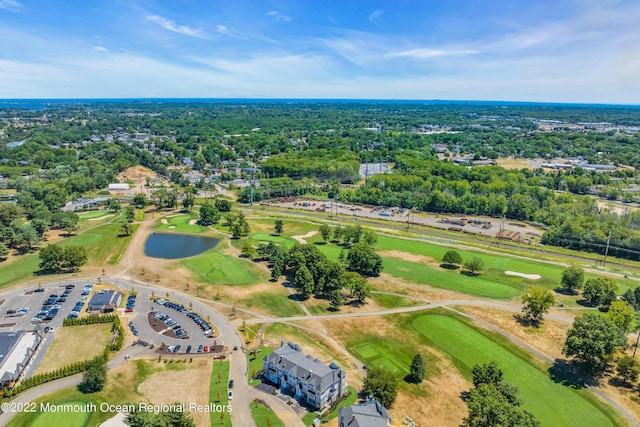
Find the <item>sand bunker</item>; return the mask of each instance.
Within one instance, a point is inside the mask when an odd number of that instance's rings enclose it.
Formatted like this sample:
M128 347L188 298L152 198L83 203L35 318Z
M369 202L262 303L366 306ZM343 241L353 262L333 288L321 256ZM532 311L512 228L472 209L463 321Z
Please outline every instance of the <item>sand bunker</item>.
M196 219L192 219L189 221L189 225L193 225L197 223L199 221Z
M172 229L177 227L175 225L171 225L166 228Z
M541 276L537 274L527 274L518 272L510 271L505 271L506 275L522 277L528 279L533 280L537 280L541 278Z
M161 223L163 224L167 224L168 223L167 219L163 219L165 218L161 219Z
M308 242L304 239L309 238L319 233L318 232L316 229L315 231L311 231L303 235L292 236L292 238L299 242L300 243L304 244Z

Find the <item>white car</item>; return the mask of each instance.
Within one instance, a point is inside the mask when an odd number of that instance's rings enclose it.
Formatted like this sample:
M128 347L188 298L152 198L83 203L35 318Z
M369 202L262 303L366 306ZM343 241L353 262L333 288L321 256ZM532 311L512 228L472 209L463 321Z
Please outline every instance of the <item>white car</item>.
M233 391L229 391L228 394L228 400L232 400L233 398Z

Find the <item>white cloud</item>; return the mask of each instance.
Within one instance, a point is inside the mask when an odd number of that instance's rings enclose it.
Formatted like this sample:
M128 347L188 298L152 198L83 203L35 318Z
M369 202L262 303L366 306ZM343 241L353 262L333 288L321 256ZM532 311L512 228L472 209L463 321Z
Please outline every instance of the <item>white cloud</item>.
M376 10L370 14L368 18L368 20L372 23L377 26L381 26L381 19L384 12L384 10Z
M22 5L16 0L0 0L0 9L2 9L14 12L20 12L21 10Z
M291 17L283 14L278 11L272 10L268 12L267 11L267 16L271 17L277 21L285 22L289 22L291 21Z
M108 49L102 46L96 46L95 45L94 50L101 52L105 52L109 50Z
M163 28L170 31L185 35L192 37L205 38L206 36L201 29L195 29L185 25L178 25L173 21L163 17L155 15L148 15L144 18L148 21L153 22L159 25Z
M448 56L456 56L471 55L479 53L477 50L467 49L458 50L454 49L441 49L419 48L407 50L387 53L385 56L392 57L405 57L417 59L427 59Z

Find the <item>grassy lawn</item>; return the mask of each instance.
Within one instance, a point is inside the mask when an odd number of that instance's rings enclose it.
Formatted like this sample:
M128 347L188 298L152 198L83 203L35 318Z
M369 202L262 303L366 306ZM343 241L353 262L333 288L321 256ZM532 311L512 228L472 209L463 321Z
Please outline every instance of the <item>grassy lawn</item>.
M364 360L369 367L380 367L392 372L398 377L402 377L408 374L408 365L406 363L405 357L399 358L397 353L396 353L383 341L371 341L373 342L363 343L350 348L351 352L358 356L359 360Z
M100 226L66 239L60 242L60 246L77 245L81 245L86 249L88 257L88 264L98 266L106 264L115 265L119 260L131 240L133 235L119 238L120 226L117 222ZM138 229L135 226L134 230Z
M249 298L238 300L238 303L244 305L247 309L261 308L270 313L272 313L282 317L287 317L304 315L304 313L295 301L289 298L288 292L281 286L274 283L274 287L273 291L266 292L252 293Z
M257 246L258 243L263 242L267 243L269 242L273 242L284 247L288 249L292 247L296 242L296 240L282 235L278 236L267 233L256 233L252 235L251 234L250 239L253 244Z
M290 218L282 217L283 225L283 236L290 237L296 235L303 235L309 232L309 231L318 230L319 225L309 223L302 221L291 220ZM275 218L261 218L259 219L254 219L250 220L250 223L252 231L258 233L273 233L275 225Z
M522 290L518 287L492 280L490 272L485 270L479 276L473 277L460 274L459 270L455 271L435 268L428 265L399 259L394 257L382 257L384 267L383 272L395 277L400 278L420 284L426 284L430 286L448 289L479 296L500 299L506 299L515 297L521 294Z
M48 427L61 425L78 427L85 426L89 416L89 412L62 412L58 413L54 412L44 412L39 414L35 420L31 425L31 427ZM66 402L67 404L72 405L76 404L80 405L84 405L84 402L80 402Z
M254 359L253 354L247 353L248 367L248 381L253 387L263 382L259 379L253 379L252 376L263 368L263 358L272 353L275 349L270 347L262 346Z
M417 302L409 299L393 295L379 294L375 293L371 293L369 297L372 300L376 303L382 308L394 308L401 307L412 306L417 304Z
M38 367L34 374L49 372L60 368L69 364L90 359L103 353L105 347L112 335L111 330L111 324L93 324L95 325L69 326L56 328L55 333L55 339L48 349L46 354L42 362Z
M221 241L216 248L212 250L191 258L183 262L184 265L195 272L201 282L217 285L249 285L267 281L269 277L267 273L259 269L251 262L240 259L230 254L224 253L222 248L218 248L225 243Z
M282 427L283 425L276 415L267 407L258 401L254 401L250 404L250 408L252 415L257 427Z
M216 404L225 405L229 403L228 398L229 362L227 361L218 361L214 360L212 373L210 381L209 402L212 402ZM232 426L229 414L225 412L217 413L213 411L210 415L210 419L211 425L219 425L227 427L231 427Z
M94 211L78 213L79 219L82 220L86 220L95 218L99 218L103 217L109 214L111 219L114 215L115 216L113 212L109 210L97 210L99 211Z
M196 220L200 217L197 214L193 213L190 214L186 214L162 218L168 222L166 224L160 223L156 226L156 230L177 232L196 233L200 233L208 229L197 224L190 224L191 220Z
M26 255L22 255L8 263L6 262L0 262L0 287L2 287L33 278L33 273L39 269L39 256L36 254L30 254Z
M618 421L613 411L602 404L586 390L575 390L552 381L546 372L533 365L531 361L522 356L519 350L513 351L512 345L490 336L454 317L440 314L426 314L415 318L412 323L413 327L432 343L451 356L455 364L462 373L469 376L473 365L495 361L504 372L505 379L518 387L525 408L534 413L543 426L564 426L575 425L576 420L581 420L581 425L598 427L618 425Z

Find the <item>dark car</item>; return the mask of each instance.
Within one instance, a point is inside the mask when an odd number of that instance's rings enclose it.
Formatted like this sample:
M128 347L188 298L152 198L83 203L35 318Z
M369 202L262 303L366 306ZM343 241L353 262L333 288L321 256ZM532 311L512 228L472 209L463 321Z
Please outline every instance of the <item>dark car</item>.
M190 346L189 344L186 349L186 353L190 353L192 348L191 344Z
M233 388L234 386L234 380L232 379L229 380L229 384L228 386L229 388Z

